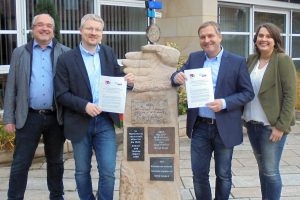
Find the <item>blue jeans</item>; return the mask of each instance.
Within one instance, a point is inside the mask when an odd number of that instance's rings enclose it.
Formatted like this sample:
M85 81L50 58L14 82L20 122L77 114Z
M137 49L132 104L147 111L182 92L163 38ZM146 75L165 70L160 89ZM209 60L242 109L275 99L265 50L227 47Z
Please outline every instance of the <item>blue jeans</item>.
M230 194L232 182L231 165L232 156L233 152L233 148L226 148L223 143L218 132L216 125L211 125L200 123L200 125L194 129L192 136L191 143L191 157L194 189L197 200L211 200L212 198L211 190L209 180L210 163L212 156L212 152L214 152L216 181L215 196L215 200L228 200Z
M279 200L281 195L282 183L279 168L280 161L286 139L286 135L283 135L280 141L276 142L272 142L269 138L272 132L271 126L265 126L256 124L246 123L249 139L258 165L259 171L259 176L261 185L262 199L265 200Z
M98 116L92 119L90 122L87 134L81 141L76 143L72 143L74 155L75 163L75 176L78 193L81 200L94 200L95 198L93 191L91 177L91 158L94 150L96 157L99 176L98 187L97 195L99 200L113 200L114 184L115 180L116 154L117 147L116 142L116 135L114 127L112 120L108 117L107 113L103 113Z
M63 146L65 139L63 135L62 127L58 125L55 113L50 115L41 115L37 113L29 112L24 127L16 130L15 145L15 149L10 173L8 195L8 200L20 200L24 199L24 195L27 183L28 173L30 167L37 147L42 134L43 136L45 156L47 163L47 179L48 189L50 192L49 199L54 200L63 200L63 174L64 170L63 159Z

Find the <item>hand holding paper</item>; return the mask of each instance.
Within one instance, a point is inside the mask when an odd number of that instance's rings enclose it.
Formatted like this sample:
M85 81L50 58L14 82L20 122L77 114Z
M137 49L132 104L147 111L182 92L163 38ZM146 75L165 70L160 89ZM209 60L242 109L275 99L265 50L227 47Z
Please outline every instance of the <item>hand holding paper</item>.
M199 68L197 69L185 70L184 73L186 77L186 82L185 80L186 86L187 98L188 104L188 108L205 107L209 103L214 101L214 95L212 78L211 69L209 68ZM212 107L216 106L212 103Z
M125 109L126 95L127 85L127 81L124 80L124 77L117 77L101 76L100 83L100 100L99 105L102 111L117 113L124 113Z

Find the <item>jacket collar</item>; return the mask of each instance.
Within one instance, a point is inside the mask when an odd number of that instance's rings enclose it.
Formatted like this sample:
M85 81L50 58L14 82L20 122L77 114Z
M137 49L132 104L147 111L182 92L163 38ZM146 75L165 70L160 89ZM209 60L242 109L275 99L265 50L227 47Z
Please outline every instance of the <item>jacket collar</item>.
M275 49L272 54L266 70L263 77L260 88L259 93L262 93L267 90L275 84L275 79L277 71L278 55L277 51ZM249 61L249 72L250 74L253 70L259 59L259 55L255 54Z
M30 39L32 40L28 42L25 47L32 55L33 47L34 39ZM58 42L57 41L54 37L52 40L52 48L53 46L52 50L53 50Z

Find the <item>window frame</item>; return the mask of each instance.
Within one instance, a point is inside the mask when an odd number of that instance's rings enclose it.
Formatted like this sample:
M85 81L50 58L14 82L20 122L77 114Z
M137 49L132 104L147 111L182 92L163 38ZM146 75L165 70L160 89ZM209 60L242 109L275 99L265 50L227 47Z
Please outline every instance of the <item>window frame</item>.
M106 0L95 0L95 13L101 16L101 6L104 5L117 6L132 7L145 8L145 3L144 1L134 0L116 0L112 1ZM103 33L107 35L146 35L146 31L105 31L104 29ZM148 24L146 25L149 25L149 21Z
M286 2L282 2L274 1L274 4L270 5L266 1L256 0L246 0L242 3L237 0L218 0L218 9L224 6L242 7L249 6L250 10L249 25L250 25L249 30L249 54L253 53L254 49L253 39L255 34L254 20L254 16L255 12L262 12L278 14L286 14L285 25L286 33L281 34L284 36L285 42L285 49L286 53L292 57L293 60L300 60L298 57L293 58L292 55L292 47L293 37L297 36L299 38L300 34L292 34L292 28L293 24L292 23L293 12L300 12L300 4L294 4ZM221 34L243 35L247 35L247 32L235 32L225 31Z
M95 5L94 7L95 13L101 16L101 6L105 5L106 6L119 6L137 8L141 8L146 9L145 2L146 1L136 0L113 0L115 1L107 0L95 0ZM108 31L104 29L103 34L106 35L129 35L146 36L146 29L142 31ZM150 22L148 17L146 15L145 18L147 18L147 26L149 26ZM121 66L121 58L118 57L118 61ZM147 40L145 44L149 43L148 42Z

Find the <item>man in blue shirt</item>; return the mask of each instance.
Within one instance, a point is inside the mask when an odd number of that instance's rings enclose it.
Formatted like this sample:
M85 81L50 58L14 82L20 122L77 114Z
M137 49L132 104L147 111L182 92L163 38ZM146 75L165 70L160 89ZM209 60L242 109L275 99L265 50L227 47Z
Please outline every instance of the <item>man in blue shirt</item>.
M116 154L116 135L114 125L120 126L120 121L118 113L103 112L99 106L99 83L101 75L110 76L125 76L117 62L117 59L111 47L105 45L101 43L104 24L103 20L98 16L94 14L86 14L81 20L80 32L82 40L78 47L59 57L57 65L57 72L55 78L55 83L56 95L58 102L64 106L64 132L67 139L71 140L73 149L75 164L75 177L79 198L83 200L96 200L94 196L90 171L91 171L91 158L94 150L97 162L99 176L97 196L99 200L113 200L113 195L115 178ZM128 86L133 86L134 76L129 73L124 77L127 82Z
M49 14L41 14L34 17L32 23L32 32L33 40L26 44L15 49L12 55L5 94L4 105L4 113L3 117L4 127L7 132L11 133L15 132L15 149L10 174L8 194L8 200L15 200L23 199L27 183L28 171L31 165L37 147L42 134L43 135L44 147L47 164L47 178L48 188L50 192L49 199L62 200L64 192L63 191L63 146L65 139L62 130L61 110L54 99L54 92L53 79L56 68L56 62L59 55L70 49L57 42L54 38L54 20Z
M185 83L186 78L184 74L184 70L199 68L210 68L212 73L212 77L215 101L208 103L206 107L188 109L187 114L187 134L191 141L191 161L192 165L194 189L197 200L212 200L212 195L209 180L210 163L213 151L214 153L216 181L215 192L215 200L225 200L229 199L232 181L231 168L231 163L234 146L240 144L243 138L241 117L242 113L242 107L254 97L253 89L250 81L250 77L247 68L245 58L227 52L221 45L222 37L219 25L211 20L201 25L198 30L200 45L203 50L191 53L187 61L183 67L172 75L171 80L174 87Z

